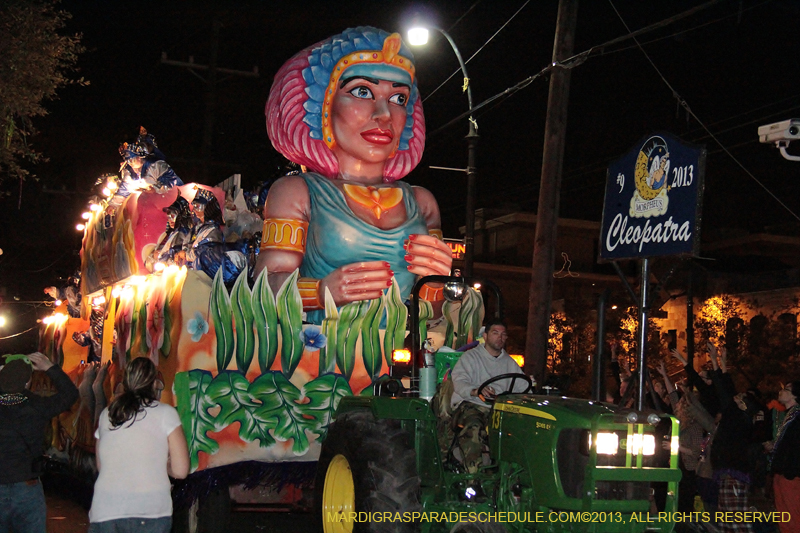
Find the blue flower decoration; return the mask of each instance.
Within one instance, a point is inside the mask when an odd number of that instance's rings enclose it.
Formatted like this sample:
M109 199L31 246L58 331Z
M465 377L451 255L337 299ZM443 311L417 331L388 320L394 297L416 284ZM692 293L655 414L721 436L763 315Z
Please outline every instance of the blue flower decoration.
M303 330L300 336L305 348L311 350L311 351L318 350L325 347L327 343L327 339L325 335L321 333L320 327L310 326Z
M191 335L192 342L199 342L203 335L209 332L209 325L200 312L196 310L194 317L187 322L187 330Z

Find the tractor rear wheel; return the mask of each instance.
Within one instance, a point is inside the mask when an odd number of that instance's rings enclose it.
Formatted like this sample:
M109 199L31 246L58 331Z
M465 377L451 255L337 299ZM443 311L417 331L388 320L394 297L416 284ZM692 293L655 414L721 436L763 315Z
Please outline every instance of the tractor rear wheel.
M421 511L419 496L420 482L416 469L416 457L411 436L401 428L397 421L375 419L371 412L359 411L342 414L330 425L327 436L322 446L315 485L316 508L322 521L322 528L325 533L369 532L402 533L416 531L418 524L409 520L410 513ZM352 515L348 513L371 513Z

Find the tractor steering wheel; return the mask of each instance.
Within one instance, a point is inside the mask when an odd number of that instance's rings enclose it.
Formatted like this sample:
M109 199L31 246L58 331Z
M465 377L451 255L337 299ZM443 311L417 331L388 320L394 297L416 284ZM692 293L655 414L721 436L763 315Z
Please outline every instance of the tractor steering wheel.
M477 395L480 399L485 401L483 398L483 392L488 386L496 382L506 379L511 379L510 386L504 391L495 395L495 398L503 394L513 393L515 384L517 379L525 381L527 385L526 389L520 394L533 393L533 383L529 376L519 373L506 373L488 379L479 386L477 390Z

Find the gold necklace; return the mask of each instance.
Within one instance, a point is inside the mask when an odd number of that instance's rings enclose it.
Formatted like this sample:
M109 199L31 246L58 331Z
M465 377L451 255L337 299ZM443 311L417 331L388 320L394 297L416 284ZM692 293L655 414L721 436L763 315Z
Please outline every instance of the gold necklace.
M371 210L377 219L381 218L382 213L398 205L403 200L403 190L398 187L378 187L357 185L346 183L342 186L347 196L352 199L355 203Z

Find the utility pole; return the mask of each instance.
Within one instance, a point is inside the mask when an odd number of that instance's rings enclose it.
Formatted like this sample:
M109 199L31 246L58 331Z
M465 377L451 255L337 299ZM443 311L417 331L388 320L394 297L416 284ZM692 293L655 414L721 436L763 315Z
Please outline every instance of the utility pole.
M686 359L689 367L694 368L694 353L695 349L694 334L694 313L693 306L694 284L694 264L690 262L689 264L690 268L688 273L687 292L686 296L687 300L686 306L687 312L686 339L687 349L687 355Z
M560 190L566 128L570 78L570 69L556 68L551 71L549 95L546 120L542 167L529 298L527 333L525 356L525 372L535 378L541 387L544 383L546 368L553 281L555 245L559 212ZM570 57L573 52L578 0L560 0L559 4L552 59L554 64Z
M218 67L219 33L221 23L215 18L212 28L210 51L208 65L194 64L194 59L191 55L188 62L168 60L166 52L162 52L161 63L164 64L186 68L193 74L206 84L204 101L205 105L205 112L202 145L202 174L204 183L208 183L208 173L212 157L213 139L213 134L216 118L216 88L218 83L217 74L221 73L238 76L259 78L258 66L254 66L252 71L241 71ZM201 76L197 71L207 71L206 77Z

